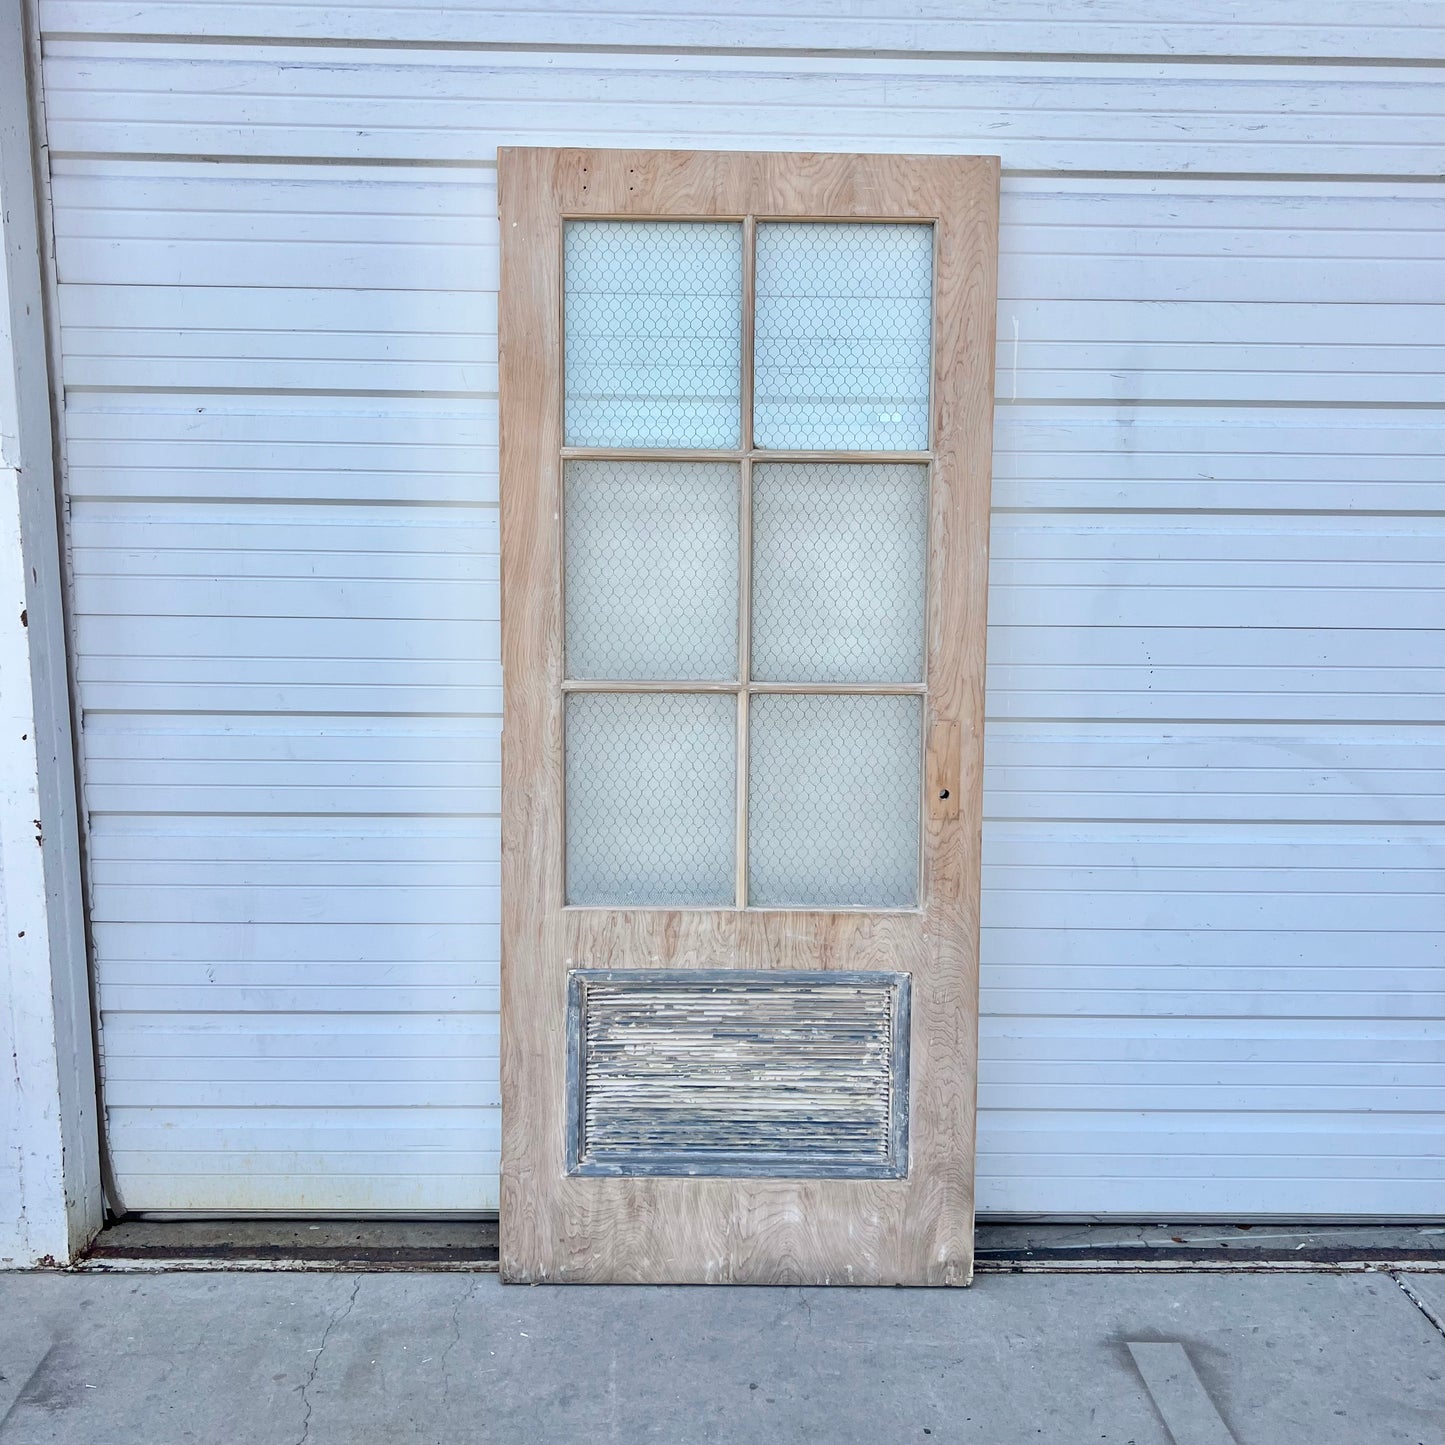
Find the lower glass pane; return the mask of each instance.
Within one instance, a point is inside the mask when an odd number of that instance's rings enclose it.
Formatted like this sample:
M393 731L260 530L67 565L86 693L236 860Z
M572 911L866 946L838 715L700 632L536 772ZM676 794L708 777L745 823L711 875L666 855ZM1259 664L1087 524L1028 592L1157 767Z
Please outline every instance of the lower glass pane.
M921 774L921 698L917 696L861 696L805 694L762 694L752 697L749 742L749 903L755 907L913 907L918 897Z
M566 895L568 904L598 906L731 906L735 900L736 704L733 694L651 694L573 693L566 707Z

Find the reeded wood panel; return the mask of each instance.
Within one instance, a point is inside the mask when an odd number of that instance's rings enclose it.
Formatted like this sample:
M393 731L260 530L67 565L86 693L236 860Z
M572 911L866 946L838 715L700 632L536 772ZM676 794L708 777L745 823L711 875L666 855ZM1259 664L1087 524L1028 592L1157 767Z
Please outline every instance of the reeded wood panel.
M971 1279L982 711L997 234L997 161L985 158L515 149L500 153L503 631L506 724L503 739L502 1270L509 1281L964 1284ZM569 907L565 904L563 703L580 692L657 692L660 683L565 680L563 669L563 463L606 450L563 444L563 222L584 217L743 222L742 444L707 453L742 466L741 596L748 598L752 469L771 460L914 464L928 467L928 554L923 682L748 684L751 617L738 617L742 683L690 683L691 690L737 695L740 728L748 721L747 694L891 691L919 709L919 884L902 906L794 907L669 907ZM592 1177L568 1172L566 1063L567 977L578 969L796 971L907 976L911 999L907 1174L902 1178ZM920 451L765 452L754 446L752 284L759 231L771 221L929 223L933 239L927 449ZM738 850L747 839L746 789L739 785ZM882 444L915 446L918 433L903 430Z
M568 980L567 1160L570 1174L617 1176L899 1178L907 1172L909 979L901 974L781 971L621 969L572 971Z

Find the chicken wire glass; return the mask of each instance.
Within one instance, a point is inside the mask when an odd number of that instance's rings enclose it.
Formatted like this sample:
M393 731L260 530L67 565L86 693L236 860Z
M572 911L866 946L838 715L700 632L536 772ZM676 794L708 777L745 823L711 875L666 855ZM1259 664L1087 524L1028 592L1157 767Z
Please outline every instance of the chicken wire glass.
M919 682L923 678L929 488L927 467L920 465L758 463L753 471L752 676L761 681L886 683Z
M568 676L579 679L729 680L736 677L738 584L739 468L733 463L569 461L565 469L565 534L566 664Z
M748 901L754 907L913 907L918 896L921 771L921 697L760 693L751 698L748 781L749 794Z
M566 897L569 904L600 906L730 906L735 902L736 702L732 694L573 693L566 706Z
M768 449L804 449L922 451L929 447L932 287L932 226L925 224L766 222L756 228L755 444Z
M739 445L742 308L742 227L737 222L567 221L564 233L564 310L565 444L573 446L727 448Z

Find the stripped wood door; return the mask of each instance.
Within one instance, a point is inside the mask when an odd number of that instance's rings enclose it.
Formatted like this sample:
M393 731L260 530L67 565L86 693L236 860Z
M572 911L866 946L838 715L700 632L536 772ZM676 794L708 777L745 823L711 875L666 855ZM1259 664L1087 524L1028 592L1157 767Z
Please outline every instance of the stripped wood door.
M982 718L997 236L997 161L987 158L505 149L499 156L503 651L502 1273L512 1281L963 1284L971 1278Z

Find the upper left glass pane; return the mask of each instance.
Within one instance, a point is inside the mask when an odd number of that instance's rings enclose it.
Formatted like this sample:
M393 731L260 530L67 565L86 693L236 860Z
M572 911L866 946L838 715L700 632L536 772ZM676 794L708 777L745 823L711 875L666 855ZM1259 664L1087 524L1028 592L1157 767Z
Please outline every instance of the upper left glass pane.
M742 309L742 228L740 223L609 220L581 220L564 223L564 311L565 445L589 447L719 449L739 446Z

